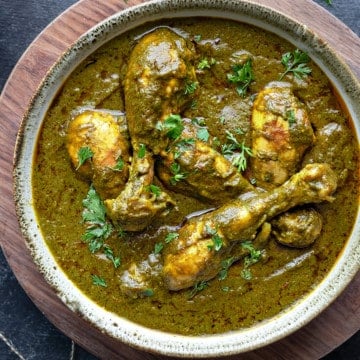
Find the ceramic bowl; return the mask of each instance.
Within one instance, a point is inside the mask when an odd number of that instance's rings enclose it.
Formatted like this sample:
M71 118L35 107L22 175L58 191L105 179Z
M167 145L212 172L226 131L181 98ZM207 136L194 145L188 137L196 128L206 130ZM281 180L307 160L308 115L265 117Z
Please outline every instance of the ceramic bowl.
M37 137L46 112L63 81L81 61L97 48L115 36L146 22L171 17L207 16L220 17L252 24L275 33L308 52L314 60L332 81L353 119L358 138L360 133L360 86L350 70L328 46L305 26L279 13L249 1L193 0L164 0L146 3L120 12L100 23L85 34L69 49L49 72L42 84L22 125L16 151L16 157L14 173L17 210L21 228L35 261L47 280L57 291L64 303L102 331L126 344L148 351L175 356L208 357L235 354L258 348L271 343L288 335L306 324L328 306L343 290L359 269L360 245L360 224L358 220L345 247L335 265L322 282L311 292L293 307L273 318L250 328L223 334L195 337L176 335L145 328L106 311L84 296L69 280L59 267L47 248L37 224L32 205L31 174L31 156L34 152Z

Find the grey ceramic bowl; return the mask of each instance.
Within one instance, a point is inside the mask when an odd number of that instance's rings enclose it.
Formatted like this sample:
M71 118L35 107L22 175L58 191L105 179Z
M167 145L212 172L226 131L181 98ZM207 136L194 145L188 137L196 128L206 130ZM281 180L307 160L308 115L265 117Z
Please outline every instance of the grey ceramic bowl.
M73 310L83 315L89 322L111 336L125 343L147 351L176 356L206 357L240 353L264 346L288 335L306 324L328 306L343 290L359 269L360 247L360 224L358 220L347 243L336 264L323 281L311 292L293 307L273 318L250 328L219 335L192 337L163 333L140 326L106 311L84 296L69 280L59 267L49 251L38 228L32 205L31 174L32 168L29 158L34 152L36 141L45 113L65 78L88 55L110 39L145 22L168 17L208 16L219 17L250 23L275 33L308 52L314 60L333 82L354 120L357 136L360 137L360 88L359 84L348 68L326 44L305 27L286 17L269 9L247 1L197 0L191 1L165 0L147 3L118 13L95 27L82 37L78 41L49 72L35 98L32 106L22 125L23 137L16 150L17 158L14 172L15 176L15 193L20 224L34 259L48 282L56 289L64 303Z

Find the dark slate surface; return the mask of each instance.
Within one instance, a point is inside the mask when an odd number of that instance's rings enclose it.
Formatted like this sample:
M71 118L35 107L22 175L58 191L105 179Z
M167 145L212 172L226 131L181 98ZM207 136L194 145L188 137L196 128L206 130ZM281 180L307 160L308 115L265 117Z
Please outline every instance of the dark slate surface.
M0 250L0 360L62 360L66 359L83 360L96 360L96 358L75 344L68 338L54 327L34 305L19 285ZM63 11L77 1L71 0L0 0L0 89L1 91L12 69L21 55L41 30ZM360 0L333 0L332 6L326 4L325 0L314 0L319 4L325 7L357 33L360 34ZM322 360L360 360L360 331L342 345Z

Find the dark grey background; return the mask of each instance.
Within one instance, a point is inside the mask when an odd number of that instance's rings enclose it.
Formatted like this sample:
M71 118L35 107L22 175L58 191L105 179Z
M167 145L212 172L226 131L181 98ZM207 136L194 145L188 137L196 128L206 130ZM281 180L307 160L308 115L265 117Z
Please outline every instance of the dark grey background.
M19 285L8 265L0 249L0 360L62 360L66 359L83 360L96 360L97 358L83 350L55 328L32 303ZM77 1L71 0L0 0L0 91L3 89L5 82L20 56L37 35L57 16ZM333 0L333 5L327 5L325 0L314 0L319 4L324 7L341 20L359 35L360 31L360 0ZM340 347L324 358L324 360L351 360L360 359L360 331Z

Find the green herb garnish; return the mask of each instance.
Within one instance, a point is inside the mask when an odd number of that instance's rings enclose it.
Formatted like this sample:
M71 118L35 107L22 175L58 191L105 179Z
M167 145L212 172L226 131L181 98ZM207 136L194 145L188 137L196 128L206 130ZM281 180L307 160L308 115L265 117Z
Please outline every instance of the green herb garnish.
M255 249L251 241L247 241L242 243L241 244L242 248L249 251L249 253L244 259L244 267L241 273L241 276L246 280L251 280L252 277L251 270L248 268L252 265L258 262L261 258L262 253L261 250L259 250Z
M239 64L232 67L233 74L227 74L227 78L229 82L234 84L236 85L236 89L238 93L241 97L245 97L246 95L251 82L255 79L254 78L252 67L252 63L251 59L249 59L243 64Z
M91 275L92 279L92 283L97 286L106 287L107 287L106 281L101 277L97 275Z
M91 147L81 147L78 152L78 164L76 168L77 171L87 160L91 159L94 155L94 154L90 148Z
M192 299L195 295L207 288L209 286L207 281L203 280L195 284L193 288L190 292L188 299Z
M210 236L211 234L211 240L214 243L208 246L209 250L213 250L218 251L222 248L223 244L223 238L220 236L219 235L216 229L212 228L211 227L207 225L206 227L206 231Z
M297 49L292 52L288 52L282 55L281 62L286 69L280 76L279 80L282 80L285 75L289 73L293 73L295 77L300 79L304 76L308 75L313 71L306 65L310 60L308 54Z
M216 64L216 60L213 58L210 59L210 62L207 58L203 58L199 63L197 67L200 70L210 69L211 66L215 64Z
M209 139L210 135L206 127L203 127L199 129L198 128L196 136L197 138L198 139L204 142L207 142Z
M169 243L178 238L179 236L179 234L175 232L171 232L167 234L165 238L165 243Z
M171 164L170 169L173 175L170 179L170 183L173 185L174 185L178 182L185 179L187 176L187 174L182 172L181 173L180 165L177 163L175 162Z
M120 258L115 256L111 248L107 245L103 243L110 235L114 229L112 225L106 220L106 210L103 202L92 185L89 190L86 197L83 201L84 209L82 213L82 220L87 224L87 228L81 239L87 243L91 253L95 253L102 249L107 258L111 261L116 269L120 264Z
M160 254L162 251L164 247L164 244L160 242L161 243L156 243L154 249L154 253L156 254Z
M103 226L107 223L106 218L106 211L105 206L103 202L93 186L90 186L89 190L86 197L82 202L84 209L82 215L82 220L93 225Z
M185 92L184 90L185 95L189 95L194 93L197 88L198 84L197 82L186 82L185 87Z
M184 128L183 122L181 116L177 114L170 114L163 122L159 122L156 126L157 129L161 131L165 131L168 138L172 140L175 140L179 138Z
M150 184L146 189L157 197L161 195L161 191L162 192L160 187L153 184Z
M115 171L122 171L124 167L125 164L123 159L120 156L117 160L116 164L112 169Z
M146 151L146 145L144 144L140 144L139 147L137 155L139 159L140 158L141 159L145 157Z
M111 260L115 268L118 268L120 266L121 262L120 257L118 257L114 256L113 250L107 245L104 245L103 248L104 253L109 260Z
M296 123L296 119L295 112L293 109L291 109L286 112L286 118L287 120L290 125Z
M247 167L247 156L253 156L251 148L247 147L244 142L240 143L236 138L230 131L226 131L227 137L230 143L222 145L221 151L223 155L227 157L238 170L240 172L244 171Z
M230 267L233 263L235 259L233 258L235 257L230 257L230 258L223 260L221 263L222 268L221 269L218 275L219 280L223 280L227 277L228 273L228 271Z

